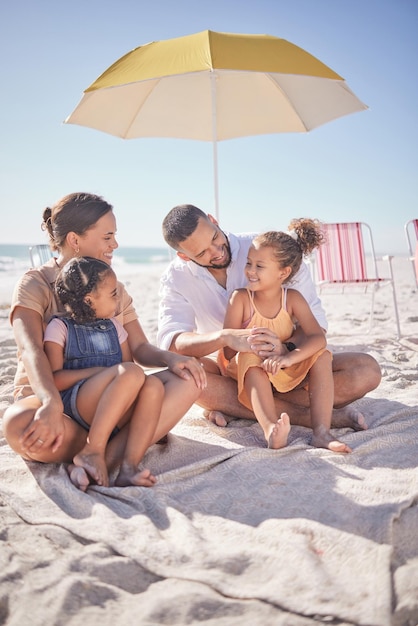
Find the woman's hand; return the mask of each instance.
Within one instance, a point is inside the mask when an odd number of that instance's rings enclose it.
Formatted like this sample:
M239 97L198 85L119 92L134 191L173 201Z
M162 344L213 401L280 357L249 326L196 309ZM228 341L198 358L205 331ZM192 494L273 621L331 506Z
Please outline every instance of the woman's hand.
M31 422L23 432L21 436L20 441L23 450L30 453L39 452L39 449L50 448L52 452L56 452L63 443L64 433L64 417L62 411L62 405L58 408L50 404L48 405L42 405L37 409Z
M167 352L166 358L168 369L181 378L188 380L192 377L195 382L197 387L202 390L206 388L207 382L206 374L203 363L194 357L190 357L171 352Z
M248 339L248 343L250 344L251 350L257 354L260 358L265 359L274 356L286 356L288 352L287 348L282 343L275 333L271 330L267 328L253 328Z

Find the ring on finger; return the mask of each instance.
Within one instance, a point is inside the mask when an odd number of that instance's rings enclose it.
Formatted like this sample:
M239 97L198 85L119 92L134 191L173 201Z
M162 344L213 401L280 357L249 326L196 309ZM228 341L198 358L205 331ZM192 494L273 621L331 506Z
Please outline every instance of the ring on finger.
M274 351L275 347L276 346L272 343L269 345L271 345L271 349L270 352Z
M44 442L45 441L39 438L36 440L39 441L42 445Z

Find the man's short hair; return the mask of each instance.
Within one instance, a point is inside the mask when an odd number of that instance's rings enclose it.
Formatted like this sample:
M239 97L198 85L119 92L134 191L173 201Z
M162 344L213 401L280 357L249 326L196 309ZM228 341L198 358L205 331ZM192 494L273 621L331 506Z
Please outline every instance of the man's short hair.
M197 207L190 204L182 204L174 207L165 217L162 224L162 230L164 238L167 244L174 249L177 250L181 247L180 244L193 234L197 227L199 219L209 220L207 214Z

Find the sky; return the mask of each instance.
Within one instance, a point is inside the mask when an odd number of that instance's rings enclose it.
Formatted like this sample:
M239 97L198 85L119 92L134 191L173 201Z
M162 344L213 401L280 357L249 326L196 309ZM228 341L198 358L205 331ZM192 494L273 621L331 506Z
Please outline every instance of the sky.
M62 123L80 101L84 90L111 64L132 49L149 42L210 30L235 33L267 34L283 38L305 49L341 75L368 110L343 117L308 133L267 135L223 141L218 144L219 210L221 228L235 232L285 229L292 218L305 216L327 221L365 221L372 227L377 253L406 254L405 221L418 217L418 0L212 0L206 3L189 0L36 0L2 0L0 11L0 47L2 63L2 83L0 105L0 198L1 216L0 243L39 244L47 240L40 228L42 211L68 193L81 190L101 195L114 206L120 246L164 246L160 222L174 205L192 202L208 213L214 213L213 159L211 142L151 138L126 141L95 130Z

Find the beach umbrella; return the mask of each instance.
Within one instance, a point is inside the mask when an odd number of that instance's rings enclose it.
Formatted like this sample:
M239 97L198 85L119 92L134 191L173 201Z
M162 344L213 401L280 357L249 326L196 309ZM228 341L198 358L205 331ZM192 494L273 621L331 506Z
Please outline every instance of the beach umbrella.
M126 139L145 137L160 137L211 141L213 146L215 210L219 217L217 142L247 136L276 133L307 132L334 119L368 108L352 92L343 78L312 55L286 40L267 35L221 33L207 30L198 33L177 38L152 42L132 50L115 62L86 89L79 104L64 122L90 127Z

